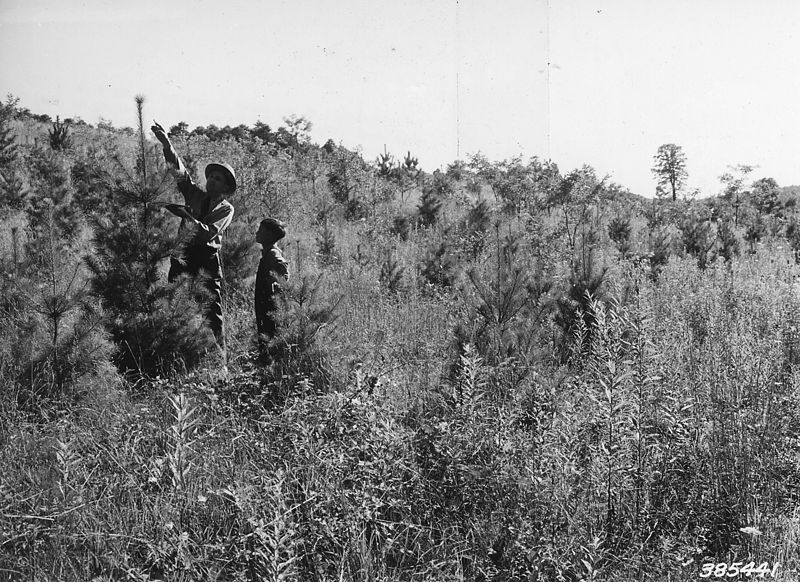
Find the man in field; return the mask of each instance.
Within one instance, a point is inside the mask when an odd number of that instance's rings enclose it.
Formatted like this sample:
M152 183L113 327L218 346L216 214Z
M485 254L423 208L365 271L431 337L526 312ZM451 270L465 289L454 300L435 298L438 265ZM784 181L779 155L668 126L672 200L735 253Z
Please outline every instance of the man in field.
M168 278L171 283L184 272L195 278L203 270L207 278L203 281L209 293L206 308L206 317L225 358L225 346L221 300L221 289L222 271L219 253L221 248L222 234L232 221L235 208L225 198L235 192L237 186L234 170L227 163L211 163L205 167L206 185L205 191L197 186L183 164L162 126L155 122L151 129L162 145L166 161L176 175L178 190L184 195L185 205L167 204L165 208L182 219L181 230L190 228L194 230L186 244L181 258L172 258Z

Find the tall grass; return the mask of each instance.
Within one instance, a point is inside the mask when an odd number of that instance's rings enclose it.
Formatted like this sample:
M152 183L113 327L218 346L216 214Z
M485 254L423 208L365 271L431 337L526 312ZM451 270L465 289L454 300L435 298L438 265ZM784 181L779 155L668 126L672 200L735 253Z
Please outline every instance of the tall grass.
M19 370L12 357L31 344L0 337L0 378L16 387L0 395L0 580L490 580L494 581L697 580L704 562L780 562L779 579L791 580L799 570L797 545L798 363L800 359L800 303L793 252L769 240L752 255L716 259L710 250L701 270L697 258L677 250L665 264L634 254L647 248L644 232L622 256L603 239L603 211L588 199L547 216L517 207L509 217L485 205L495 225L476 247L465 210L448 199L436 225L391 234L391 224L402 208L390 201L367 205L365 221L354 220L319 179L295 176L292 164L250 143L190 138L182 145L196 164L221 156L242 170L238 245L243 256L226 289L231 378L221 378L198 362L197 370L130 383L111 373L90 376L74 400L52 402L46 415L32 415L18 405ZM291 263L278 334L267 361L259 360L252 321L252 281L247 274L247 227L265 211L290 222L284 252ZM430 243L456 259L449 286L425 280ZM335 262L316 254L322 207L335 241ZM28 309L9 293L0 307L13 328L22 330ZM583 273L578 273L567 242L575 242ZM84 129L75 130L73 147L80 156ZM360 185L351 193L369 201ZM142 149L141 137L125 147ZM318 164L336 166L320 154Z

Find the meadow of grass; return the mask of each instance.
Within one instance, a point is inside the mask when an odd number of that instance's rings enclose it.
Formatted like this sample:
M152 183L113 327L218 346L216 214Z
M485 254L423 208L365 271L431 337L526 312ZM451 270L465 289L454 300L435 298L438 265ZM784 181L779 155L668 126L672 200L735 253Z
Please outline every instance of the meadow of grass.
M49 152L45 125L21 118L13 122L20 146L13 168L25 177L27 203L8 207L16 230L1 232L4 333L0 345L0 580L375 580L577 581L582 580L699 580L704 563L779 563L774 580L800 579L798 494L800 318L800 271L785 228L792 215L765 217L778 225L747 252L724 258L718 236L701 261L687 249L680 223L706 202L659 202L659 217L647 203L600 184L585 168L567 193L561 183L514 182L519 166L477 164L436 176L420 175L409 193L347 149L189 136L175 141L195 169L214 159L228 159L241 177L236 219L224 244L228 374L221 372L216 354L180 357L191 344L176 327L158 326L173 360L131 370L113 331L159 317L192 325L190 296L162 285L166 258L133 257L157 265L146 297L159 311L132 316L103 296L82 258L100 256L95 229L114 203L138 150L135 136L105 128L74 127L69 148ZM288 235L280 244L292 266L279 317L280 332L268 355L259 353L251 305L258 254L253 239L258 221L269 214L286 222ZM633 226L627 251L609 237L608 223L625 214ZM422 191L436 194L442 205L428 226L417 220ZM31 168L43 160L64 171L64 182L44 184ZM52 233L59 234L61 260L45 260ZM180 320L166 307L180 300L190 314ZM161 172L156 152L138 154ZM343 179L350 180L346 199L336 198ZM671 255L663 265L653 258L662 251ZM408 230L397 227L396 217L408 218ZM37 200L50 196L49 215ZM745 221L733 231L744 242ZM666 249L653 242L669 232ZM76 236L64 236L71 216ZM721 222L706 221L715 236Z

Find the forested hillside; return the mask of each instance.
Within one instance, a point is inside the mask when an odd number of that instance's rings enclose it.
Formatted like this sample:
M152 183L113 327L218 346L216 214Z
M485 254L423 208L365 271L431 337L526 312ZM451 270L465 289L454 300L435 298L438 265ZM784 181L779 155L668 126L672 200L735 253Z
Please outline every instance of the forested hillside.
M0 109L0 287L0 580L484 580L489 581L698 580L707 564L753 563L767 579L798 580L800 409L800 230L795 191L770 179L748 180L752 167L732 166L712 197L686 192L680 147L668 143L656 154L654 172L662 185L655 200L637 196L586 167L567 169L541 158L491 161L479 154L434 172L408 152L358 152L334 141L312 144L309 120L291 115L278 130L261 123L233 128L171 126L172 141L200 184L206 163L223 160L236 169L235 216L222 241L223 296L228 352L225 372L201 311L202 291L189 278L167 283L168 258L179 249L178 220L161 207L181 200L150 131L35 115L10 98ZM260 251L254 233L266 216L284 221L288 235L279 244L291 266L280 303L278 334L266 349L258 350L252 297Z

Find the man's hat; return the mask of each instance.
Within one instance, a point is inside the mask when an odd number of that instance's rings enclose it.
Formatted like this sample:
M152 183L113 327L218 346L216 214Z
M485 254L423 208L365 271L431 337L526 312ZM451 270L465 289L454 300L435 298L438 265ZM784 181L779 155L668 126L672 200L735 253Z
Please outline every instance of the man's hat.
M205 173L206 179L212 170L218 170L224 173L231 188L230 194L236 191L237 186L235 173L232 167L226 163L222 162L223 163L211 163L206 166Z

